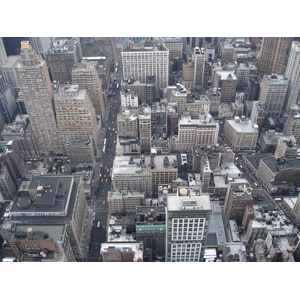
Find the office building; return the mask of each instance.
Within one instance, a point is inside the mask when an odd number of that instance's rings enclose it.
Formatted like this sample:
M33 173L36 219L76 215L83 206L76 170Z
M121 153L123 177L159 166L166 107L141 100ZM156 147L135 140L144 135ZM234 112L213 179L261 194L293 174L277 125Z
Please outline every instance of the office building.
M143 243L144 252L144 256L143 261L160 261L165 262L165 253L166 231L166 211L165 206L136 206L136 237L137 241Z
M7 167L11 177L14 182L15 186L17 186L17 180L22 178L24 174L25 170L25 163L16 142L12 140L8 141L1 141L0 144L0 161L3 161Z
M290 47L293 38L289 37L264 37L262 41L262 45L258 59L258 74L264 76L262 75L267 75L276 74L280 75L284 74L284 70L286 65L288 51Z
M181 37L162 37L161 39L165 46L169 51L169 58L170 62L174 60L175 59L182 60L183 50L183 38Z
M298 145L300 144L300 107L297 105L296 105L292 107L288 113L288 117L284 125L283 132L284 134L289 136L292 135L294 136Z
M135 139L139 137L138 116L129 110L125 110L124 112L118 114L117 116L117 120L118 136L121 137L126 138L124 137L131 138L135 138Z
M46 60L46 55L48 50L49 50L54 39L53 37L29 37L28 39L30 44L31 44L36 54L42 57L42 59Z
M215 88L220 88L221 96L220 103L229 103L234 102L236 94L236 89L238 82L236 74L233 71L229 70L216 70L213 75L213 82L212 87Z
M195 73L194 63L192 60L192 58L190 58L186 61L188 62L183 63L182 68L182 80L184 83L185 88L189 90L194 90L194 71Z
M156 155L153 157L151 157L151 165L152 193L155 197L158 193L158 186L161 184L172 184L172 182L178 178L178 166L177 159L176 155Z
M169 76L169 51L164 44L152 42L147 41L143 43L129 43L128 45L124 45L121 54L122 57L123 75L124 78L133 78L140 81L142 83L146 83L148 77L154 77L155 82L156 92L157 94L161 89L161 91L168 86Z
M226 195L225 212L228 223L230 219L236 221L238 225L241 225L243 219L246 206L254 204L254 200L252 194L252 189L249 183L242 184L238 183L231 183Z
M276 160L274 156L269 156L260 159L257 170L257 178L268 193L274 193L281 190L294 191L296 187L300 182L300 161L297 159L291 159L287 160L284 158L280 158Z
M136 207L140 206L144 204L145 196L146 195L142 192L126 190L121 190L119 191L110 191L109 190L107 199L108 205L108 209L110 214L126 214L135 213L136 209Z
M104 262L142 262L143 260L143 245L140 243L133 242L129 243L123 242L114 242L116 243L110 242L112 243L102 243L100 252L102 256Z
M288 80L282 75L265 75L262 80L262 83L259 98L258 100L266 103L266 109L271 116L277 117L281 114L287 90L288 84Z
M237 116L232 120L226 120L224 126L224 137L227 144L235 151L251 150L255 150L259 132L258 131L258 126L252 123L252 121L248 119L243 116L239 117Z
M204 79L205 59L205 55L204 50L199 48L200 47L195 47L194 50L193 61L194 59L194 88L201 89L203 88Z
M140 142L138 138L126 138L122 137L124 138L119 138L117 139L116 148L116 155L121 156L128 155L132 156L137 155L141 155L141 151Z
M205 94L208 99L209 99L210 103L209 109L209 113L213 115L218 115L219 108L221 99L221 95L220 88L210 88L206 90Z
M14 232L9 238L8 242L18 262L76 262L75 257L73 253L71 244L67 234L66 224L57 224L52 224L43 225L35 224L17 224Z
M128 91L135 92L140 100L140 101L144 101L148 104L150 104L156 100L156 91L155 82L151 78L147 78L145 83L143 83L139 80L135 80L131 78L124 78L121 82L121 88L122 92L126 92Z
M260 129L261 129L265 122L265 120L268 115L268 111L266 107L266 102L257 101L253 101L253 104L251 112L250 120L251 120L253 124L257 124L259 128Z
M18 80L18 84L23 97L27 112L32 128L32 130L37 139L38 144L41 154L47 155L50 153L62 153L58 136L58 130L56 125L55 114L53 104L53 93L50 79L47 67L46 62L37 57L28 41L23 41L21 44L21 52L20 61L16 68Z
M71 85L64 84L59 85L53 96L57 122L57 126L59 130L59 134L61 139L62 147L65 151L65 155L68 156L72 164L76 164L80 162L87 162L91 163L94 162L94 157L97 153L99 141L99 129L97 123L95 110L86 90L84 89L80 89L78 85ZM76 153L76 147L79 147L77 154ZM93 152L90 152L92 146Z
M128 190L129 191L137 191L145 193L146 197L150 195L152 191L152 179L150 163L150 157L141 157L119 156L115 156L111 173L112 187L114 191Z
M13 94L13 90L11 86L5 81L4 76L1 75L1 72L0 75L0 112L6 124L11 123L14 119L17 113L17 105L16 100Z
M15 195L16 195L17 190L16 185L13 178L10 173L9 170L8 166L2 161L0 161L0 193L4 201L9 201L13 200Z
M6 63L7 59L7 55L5 47L3 41L2 36L0 39L0 67L4 64Z
M78 260L87 258L87 252L91 228L91 212L87 209L86 198L85 198L81 176L42 175L34 177L29 184L27 190L24 190L22 194L13 204L9 214L9 220L2 226L1 233L6 240L10 240L14 232L10 230L16 223L26 225L30 224L42 226L51 226L50 224L66 225L66 235L72 248L74 257Z
M288 60L287 65L284 76L287 78L288 82L288 87L286 95L286 97L284 105L284 109L285 111L289 111L291 107L292 107L299 102L300 78L300 42L298 41L293 41L291 47Z
M203 146L216 144L218 138L219 126L209 113L205 112L201 112L198 119L191 119L191 116L186 114L182 116L178 123L178 148L179 150L192 152L192 147L197 146Z
M104 116L105 107L104 98L101 82L97 71L95 66L89 61L82 61L82 62L74 65L72 71L71 75L72 79L72 85L79 85L79 89L86 89L89 97L95 109L96 114L100 116L101 120Z
M141 150L141 152L146 154L150 153L151 145L151 141L152 137L151 132L151 108L148 108L144 110L143 114L138 115L139 135Z
M17 145L19 150L21 154L24 159L31 159L40 157L40 153L36 138L33 133L31 129L31 125L29 122L28 115L17 115L13 123L9 124L6 124L1 133L2 139L7 141L14 140Z
M281 158L284 157L288 159L293 159L297 157L297 149L298 151L297 143L294 137L295 136L280 136L278 140L278 142L275 153L274 154L275 159Z
M204 260L204 252L211 212L212 212L209 194L201 195L194 193L192 189L180 188L176 194L168 194L167 200L166 247L166 262L200 262Z
M233 63L234 50L234 46L232 44L225 41L221 43L220 49L221 59L223 64Z
M54 42L52 43L50 48L47 53L47 62L49 65L51 76L53 81L70 82L72 79L71 73L74 65L80 63L82 58L82 54L80 42L80 38L71 37L73 38L56 38Z
M138 99L139 101L138 95L137 93L129 91L126 92L120 92L121 100L121 104L122 108L138 107L139 105Z

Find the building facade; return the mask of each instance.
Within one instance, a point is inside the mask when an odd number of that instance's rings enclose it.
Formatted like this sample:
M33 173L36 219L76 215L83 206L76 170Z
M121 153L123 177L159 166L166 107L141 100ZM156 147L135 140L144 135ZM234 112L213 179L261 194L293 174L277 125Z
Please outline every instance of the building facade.
M16 69L18 80L18 85L22 94L33 132L36 137L41 153L46 155L50 153L62 153L62 152L58 136L58 130L56 124L55 114L53 104L53 93L50 79L47 67L46 62L37 57L28 41L21 42L21 49L20 64L19 62Z

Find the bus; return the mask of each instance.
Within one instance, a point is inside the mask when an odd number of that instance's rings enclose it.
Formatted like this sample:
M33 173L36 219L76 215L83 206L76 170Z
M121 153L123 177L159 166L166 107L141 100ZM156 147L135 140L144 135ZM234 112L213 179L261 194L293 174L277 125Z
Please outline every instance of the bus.
M102 152L105 153L106 144L105 146L104 144Z

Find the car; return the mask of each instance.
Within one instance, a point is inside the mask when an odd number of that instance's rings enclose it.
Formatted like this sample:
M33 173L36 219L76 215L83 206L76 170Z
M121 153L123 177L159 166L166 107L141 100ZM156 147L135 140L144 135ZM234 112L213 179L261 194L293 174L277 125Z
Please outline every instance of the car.
M101 181L102 182L105 180L102 178Z
M114 124L114 121L112 121L112 124Z
M104 174L104 179L106 176L106 174Z
M103 167L106 169L107 169L107 166Z
M102 174L100 172L99 178L103 177L102 176Z
M106 203L106 201L102 201L102 204L105 205Z
M106 182L108 182L108 179L106 179Z
M110 133L110 136L112 136L112 133Z

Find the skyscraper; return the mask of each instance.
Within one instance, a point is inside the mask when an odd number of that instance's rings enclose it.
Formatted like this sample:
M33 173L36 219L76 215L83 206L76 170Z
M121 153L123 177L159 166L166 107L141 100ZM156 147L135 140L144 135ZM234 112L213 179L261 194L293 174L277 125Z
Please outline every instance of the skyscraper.
M50 152L57 153L62 153L58 137L58 132L56 124L55 115L52 98L53 94L51 83L47 67L46 62L36 56L32 47L28 41L21 41L21 50L20 61L16 67L18 84L23 97L33 132L36 136L41 153L46 155Z
M276 116L277 118L281 114L287 90L288 81L283 75L279 75L273 74L275 75L265 75L262 80L261 89L259 97L259 101L265 102L266 106L266 110L269 112L271 116Z
M72 78L72 84L79 85L79 89L86 89L89 97L95 109L97 115L100 115L103 119L105 108L101 82L98 74L95 67L91 62L87 61L82 61L82 62L73 66L73 69L71 74Z
M82 54L80 42L79 38L57 38L52 44L50 48L47 53L47 61L48 61L52 77L52 80L61 81L63 82L71 80L71 75L72 69L74 64L76 64L80 62L82 58Z
M204 75L205 63L205 57L204 50L200 49L199 47L195 47L194 52L194 88L202 88L203 86Z
M298 41L293 41L285 73L285 76L288 80L288 88L285 101L284 106L285 111L289 111L291 107L295 105L299 100L300 82L300 42Z
M290 46L292 41L292 37L264 37L262 43L261 51L258 60L258 71L259 75L267 75L276 74L283 75L284 69L286 63L288 50Z
M76 164L80 162L86 162L90 163L94 162L94 157L97 153L99 138L99 133L96 118L95 110L89 98L85 89L79 89L79 85L71 85L61 84L54 94L54 105L56 113L57 122L57 126L59 130L59 134L64 152L69 158L72 164Z

